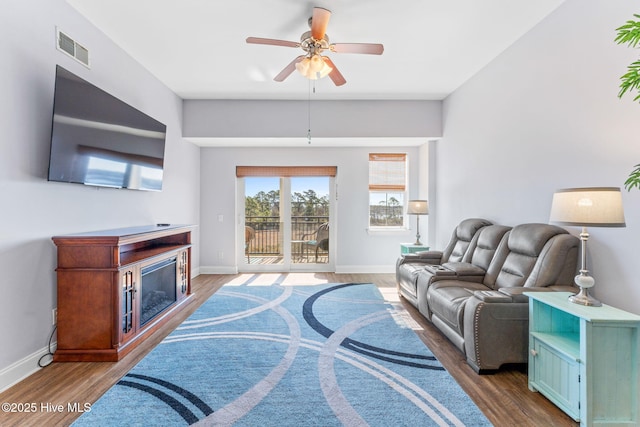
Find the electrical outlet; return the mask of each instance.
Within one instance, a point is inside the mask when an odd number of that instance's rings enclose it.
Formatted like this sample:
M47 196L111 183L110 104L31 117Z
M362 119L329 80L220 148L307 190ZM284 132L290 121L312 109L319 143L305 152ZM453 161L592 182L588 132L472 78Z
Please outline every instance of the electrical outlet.
M52 309L52 325L54 325L54 327L57 323L57 308L53 308L55 309Z
M224 253L221 251L219 251L218 254L218 259L220 260L224 259Z

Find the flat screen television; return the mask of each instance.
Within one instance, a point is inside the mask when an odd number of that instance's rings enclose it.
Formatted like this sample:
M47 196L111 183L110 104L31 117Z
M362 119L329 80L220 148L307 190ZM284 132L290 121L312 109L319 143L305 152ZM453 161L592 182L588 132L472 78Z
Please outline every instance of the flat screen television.
M161 191L162 186L166 131L165 125L120 100L61 67L57 66L56 73L48 180L97 186L156 191Z

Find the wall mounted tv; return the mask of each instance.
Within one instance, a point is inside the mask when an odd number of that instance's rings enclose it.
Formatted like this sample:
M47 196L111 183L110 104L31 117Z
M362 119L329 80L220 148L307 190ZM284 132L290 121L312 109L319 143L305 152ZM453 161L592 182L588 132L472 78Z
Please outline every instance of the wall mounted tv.
M156 191L160 191L162 187L166 126L61 67L57 66L56 73L48 180L97 186Z

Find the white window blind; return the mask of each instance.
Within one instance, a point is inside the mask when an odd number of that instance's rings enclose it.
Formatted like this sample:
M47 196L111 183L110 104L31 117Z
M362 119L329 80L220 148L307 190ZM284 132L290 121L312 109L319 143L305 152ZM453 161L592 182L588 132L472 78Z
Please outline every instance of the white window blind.
M405 191L406 185L406 153L369 153L369 191L388 191L401 192Z

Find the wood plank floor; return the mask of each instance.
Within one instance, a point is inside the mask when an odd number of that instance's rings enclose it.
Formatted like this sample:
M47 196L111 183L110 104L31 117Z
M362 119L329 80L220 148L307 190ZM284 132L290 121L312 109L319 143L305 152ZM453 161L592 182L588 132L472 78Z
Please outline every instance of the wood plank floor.
M390 274L281 273L264 274L202 275L194 279L192 285L195 296L195 302L151 336L148 340L119 362L54 363L0 394L0 403L34 404L35 413L0 413L0 426L68 426L81 414L68 410L68 405L93 403L201 304L223 285L249 283L257 285L276 283L296 285L307 284L353 282L376 284L387 300L401 303L414 320L415 331L495 426L567 426L574 427L578 425L544 397L528 390L526 371L521 367L506 369L492 375L477 375L466 363L462 354L409 304L399 298L396 291L395 276ZM56 405L63 405L63 412L52 412Z

